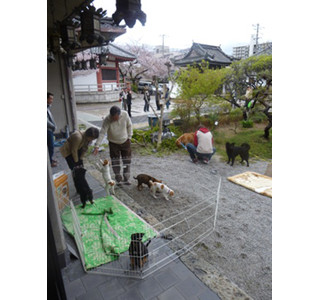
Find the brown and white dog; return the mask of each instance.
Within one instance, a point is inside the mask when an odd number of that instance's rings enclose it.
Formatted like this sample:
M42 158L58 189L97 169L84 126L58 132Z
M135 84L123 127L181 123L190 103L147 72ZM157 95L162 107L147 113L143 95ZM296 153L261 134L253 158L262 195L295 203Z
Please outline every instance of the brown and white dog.
M176 145L179 147L182 147L181 143L185 146L189 143L195 144L194 143L194 133L185 133L179 137L176 141Z
M96 164L97 169L102 173L103 178L105 182L105 188L107 195L110 195L110 190L113 195L115 195L114 189L115 183L115 182L116 181L112 180L110 172L110 164L108 160L106 158L104 161L100 160L101 165L97 163Z
M156 192L158 192L162 193L165 199L169 201L168 196L172 197L174 195L174 191L168 187L164 184L163 183L153 182L151 180L149 181L150 185L150 189L152 194L154 198L158 198L156 196Z
M162 181L155 178L149 175L145 174L140 174L136 176L138 177L132 177L137 180L138 180L138 185L137 187L139 191L141 191L143 187L142 184L146 184L150 189L150 185L149 181L162 183Z

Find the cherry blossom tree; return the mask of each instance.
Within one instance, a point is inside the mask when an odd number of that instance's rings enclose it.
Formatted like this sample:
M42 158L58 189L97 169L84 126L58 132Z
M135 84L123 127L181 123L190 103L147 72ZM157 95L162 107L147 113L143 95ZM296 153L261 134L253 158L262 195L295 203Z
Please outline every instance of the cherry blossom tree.
M153 51L145 45L132 44L128 44L125 46L125 50L135 55L136 56L136 60L128 62L124 62L120 64L120 72L123 78L126 77L131 81L133 85L137 85L140 79L143 77L146 79L153 80L154 76L161 80L167 79L167 68L165 64L168 62L168 59L161 57L157 57Z

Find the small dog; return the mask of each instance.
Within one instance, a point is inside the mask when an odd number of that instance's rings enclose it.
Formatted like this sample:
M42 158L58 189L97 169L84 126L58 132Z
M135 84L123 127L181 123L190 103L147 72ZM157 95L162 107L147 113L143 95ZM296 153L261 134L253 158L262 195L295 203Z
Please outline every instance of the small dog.
M148 254L148 248L147 248L151 241L150 239L145 245L142 241L142 239L144 235L144 233L135 233L131 235L131 241L129 249L130 260L130 264L132 269L137 267L142 268L145 263L147 262Z
M176 141L176 145L179 147L182 147L181 143L185 146L189 143L194 144L194 133L185 133L179 137Z
M112 180L110 172L110 164L108 160L106 158L104 161L100 160L101 165L100 165L97 163L95 164L97 168L102 174L105 184L105 188L107 195L110 195L110 191L111 189L111 194L115 195L114 189L115 183L115 182L116 181Z
M248 162L247 163L247 167L249 167L249 153L250 145L246 143L243 143L240 147L236 146L235 147L235 143L231 143L227 142L226 145L226 152L228 156L228 164L229 164L231 160L231 166L233 166L235 158L238 155L240 155L241 159L242 159L240 163L241 163L244 161Z
M137 180L138 180L138 185L137 187L139 191L141 191L143 187L142 184L146 184L150 189L150 185L149 181L162 183L162 180L158 180L153 177L146 174L140 174L136 176L138 177L132 177Z
M162 193L165 199L168 200L168 194L171 198L174 194L174 191L165 185L161 183L156 182L152 182L151 180L149 181L150 185L150 189L152 194L154 198L158 198L156 196L156 192L158 192Z
M73 175L75 187L77 192L80 196L81 201L82 205L82 208L85 208L86 204L86 201L89 200L92 204L94 203L92 190L89 186L87 181L86 180L85 175L86 171L87 170L82 167L78 167L73 169Z

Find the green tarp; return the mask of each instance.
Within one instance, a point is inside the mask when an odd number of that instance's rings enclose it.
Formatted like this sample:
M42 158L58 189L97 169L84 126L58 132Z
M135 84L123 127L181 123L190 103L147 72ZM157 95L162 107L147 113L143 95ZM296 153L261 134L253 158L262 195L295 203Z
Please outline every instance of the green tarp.
M151 228L151 226L146 223L120 202L111 196L94 200L94 205L87 204L84 210L79 205L75 207L77 215L79 220L82 236L86 269L90 269L117 259L118 254L125 252L129 249L131 238L131 234L136 233L145 233L143 241L156 236L156 231ZM61 215L62 221L69 233L74 236L74 231L72 217L70 208L66 207Z

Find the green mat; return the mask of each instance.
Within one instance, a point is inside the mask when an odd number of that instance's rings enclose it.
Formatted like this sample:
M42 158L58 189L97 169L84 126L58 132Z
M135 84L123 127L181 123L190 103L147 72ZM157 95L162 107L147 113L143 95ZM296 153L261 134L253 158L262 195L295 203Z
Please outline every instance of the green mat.
M120 202L111 196L94 200L94 205L87 204L84 210L81 205L75 206L81 229L84 252L85 266L87 270L109 262L116 260L118 255L128 250L130 245L131 238L131 234L139 232L145 233L143 241L156 236L156 232L151 226L146 223ZM69 233L74 236L74 231L70 207L66 207L61 215L62 221Z

